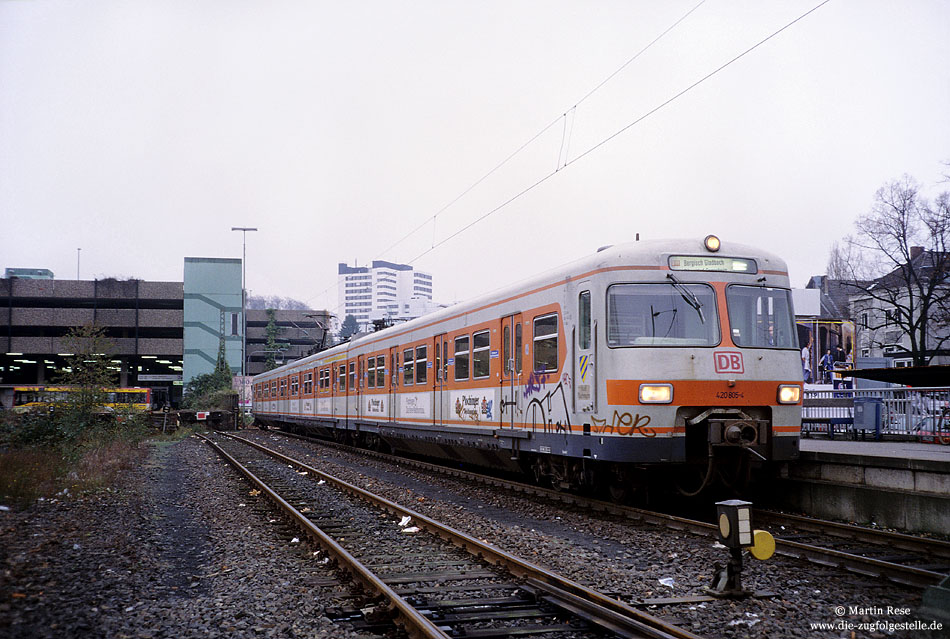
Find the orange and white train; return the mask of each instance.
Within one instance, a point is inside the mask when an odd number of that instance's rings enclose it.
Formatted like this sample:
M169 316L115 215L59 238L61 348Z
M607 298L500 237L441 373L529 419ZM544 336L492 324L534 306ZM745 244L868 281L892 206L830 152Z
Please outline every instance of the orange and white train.
M749 468L797 458L801 423L802 371L786 264L780 258L753 247L727 243L709 235L705 240L638 242L613 246L519 284L356 339L257 376L253 380L254 416L264 425L314 433L363 445L488 467L525 472L560 488L608 487L615 497L659 479L673 482L687 495L721 480L730 483L744 479Z

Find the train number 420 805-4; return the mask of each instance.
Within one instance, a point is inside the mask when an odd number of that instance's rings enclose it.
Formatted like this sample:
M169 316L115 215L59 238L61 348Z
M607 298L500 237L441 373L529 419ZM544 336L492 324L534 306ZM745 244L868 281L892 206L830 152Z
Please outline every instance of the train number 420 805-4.
M744 393L737 391L722 391L716 393L716 399L744 399Z

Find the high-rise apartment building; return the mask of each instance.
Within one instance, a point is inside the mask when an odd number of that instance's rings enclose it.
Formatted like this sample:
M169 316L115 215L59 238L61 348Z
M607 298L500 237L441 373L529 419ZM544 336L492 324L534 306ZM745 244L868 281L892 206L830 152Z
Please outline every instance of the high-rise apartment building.
M348 315L353 315L362 329L368 329L375 319L406 319L420 314L419 309L432 310L432 275L414 269L408 265L377 260L367 267L349 266L340 262L338 272L338 290L341 321Z

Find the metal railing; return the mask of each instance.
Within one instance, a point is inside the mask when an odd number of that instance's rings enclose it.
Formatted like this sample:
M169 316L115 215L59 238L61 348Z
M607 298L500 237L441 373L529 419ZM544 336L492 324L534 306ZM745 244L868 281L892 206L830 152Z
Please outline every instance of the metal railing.
M879 439L885 435L931 442L950 444L950 388L946 387L928 388L898 388L857 390L851 389L806 390L804 394L802 431L804 436L814 434L868 437L872 436Z

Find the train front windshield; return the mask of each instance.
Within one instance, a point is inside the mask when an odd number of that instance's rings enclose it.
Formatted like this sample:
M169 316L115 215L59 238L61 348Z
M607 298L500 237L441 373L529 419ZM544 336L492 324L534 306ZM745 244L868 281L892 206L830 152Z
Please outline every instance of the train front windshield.
M733 342L740 347L786 349L797 349L798 345L789 291L785 289L740 285L729 285L726 290L729 319Z
M709 285L674 283L626 284L611 285L607 291L607 344L612 347L649 346L716 346L720 341L720 331L714 290Z

